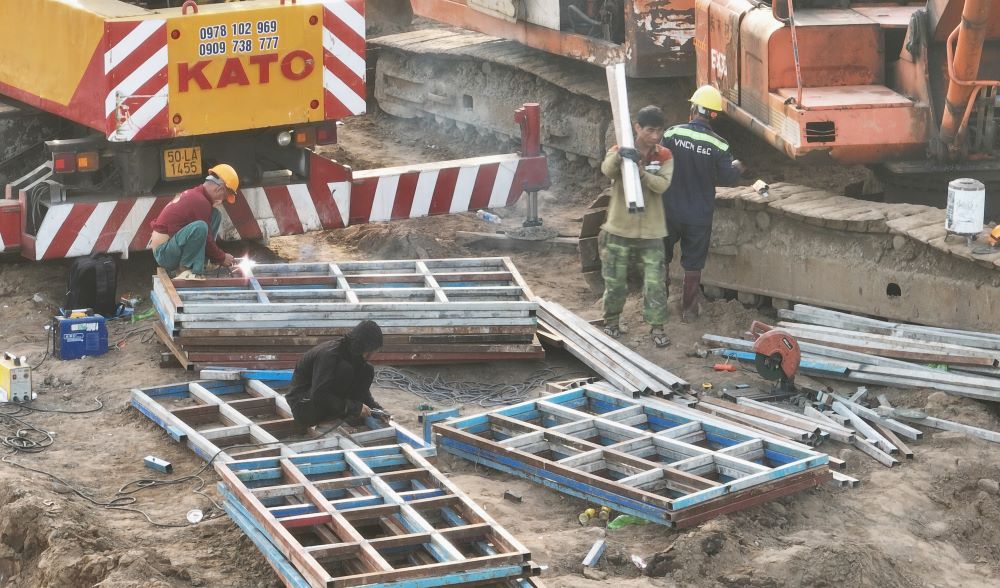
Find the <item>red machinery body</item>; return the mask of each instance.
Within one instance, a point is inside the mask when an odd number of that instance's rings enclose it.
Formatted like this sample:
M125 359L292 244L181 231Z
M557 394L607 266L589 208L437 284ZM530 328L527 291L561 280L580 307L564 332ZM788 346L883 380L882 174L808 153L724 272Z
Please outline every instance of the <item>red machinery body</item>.
M992 158L994 129L990 94L997 82L986 80L1000 78L1000 12L991 15L987 0L931 0L926 3L885 6L854 2L844 8L826 8L822 2L777 0L770 6L745 0L698 0L696 9L697 83L713 83L723 92L727 114L792 158L823 155L845 164L874 164L899 161L942 163Z
M898 43L889 43L891 36L900 38L911 16L922 6L854 7L845 9L795 8L795 49L791 25L778 19L770 7L742 0L699 0L697 4L698 84L713 83L724 93L727 113L791 157L798 158L821 153L843 163L873 163L894 159L924 157L932 124L930 105L902 92L889 81L892 76L885 54L893 46L899 56Z
M692 75L695 49L694 32L695 25L694 0L622 0L618 2L582 0L410 0L414 14L463 28L514 41L554 54L602 66L624 62L629 77L688 77ZM594 23L589 29L585 23Z

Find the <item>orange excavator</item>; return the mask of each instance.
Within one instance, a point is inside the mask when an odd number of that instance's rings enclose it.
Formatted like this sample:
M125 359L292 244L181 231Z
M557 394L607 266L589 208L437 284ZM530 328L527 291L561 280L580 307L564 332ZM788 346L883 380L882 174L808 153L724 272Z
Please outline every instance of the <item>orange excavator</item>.
M697 35L707 50L698 53L698 82L715 84L724 93L727 115L794 159L826 154L838 162L870 164L882 180L908 189L885 191L890 199L910 198L927 192L939 207L945 201L947 182L958 177L975 177L988 185L997 178L1000 165L996 158L996 82L984 78L1000 77L1000 12L991 15L989 0L932 0L920 5L857 3L830 6L826 1L776 2L768 8L741 0L698 2Z
M726 116L792 159L848 165L865 164L873 170L864 186L890 203L847 197L814 187L784 184L773 177L767 197L748 187L718 190L710 252L703 283L709 296L736 296L747 305L769 300L776 308L799 302L904 321L975 330L1000 329L1000 299L990 294L1000 283L1000 249L986 247L984 253L948 232L948 182L973 177L986 184L986 218L1000 217L1000 192L993 190L997 176L996 80L1000 80L1000 11L987 0L928 0L918 3L833 0L498 0L369 0L375 4L389 1L423 19L412 29L371 39L369 46L376 57L374 84L379 107L395 116L421 116L458 129L456 133L487 132L515 137L517 130L506 120L504 104L537 101L546 113L540 139L548 154L597 162L614 139L604 66L625 63L631 109L652 103L662 106L673 123L688 119L688 98L697 85L711 83L722 91ZM596 238L584 225L579 242L584 271L596 271ZM953 232L968 236L977 232L970 226ZM891 201L932 203L937 209Z
M541 140L548 149L596 160L610 142L610 109L599 66L625 62L633 107L652 101L663 105L676 123L687 116L686 98L696 84L712 83L724 94L726 115L791 158L870 165L883 186L906 189L886 190L886 197L944 205L948 180L972 176L991 186L996 174L996 89L1000 73L1000 9L991 12L989 0L929 0L925 3L855 2L844 0L557 0L385 0L421 16L462 29L426 29L372 39L380 49L376 93L381 106L394 115L432 116L441 121L514 135L509 124L492 115L498 100L514 100L515 88L523 88L549 112L563 111L547 119ZM987 205L988 215L1000 214L1000 207Z

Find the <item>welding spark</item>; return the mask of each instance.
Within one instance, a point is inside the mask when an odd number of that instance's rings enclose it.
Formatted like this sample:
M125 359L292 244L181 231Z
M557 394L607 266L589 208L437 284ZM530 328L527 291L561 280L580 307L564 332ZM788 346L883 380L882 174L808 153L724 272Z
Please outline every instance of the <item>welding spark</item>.
M256 264L257 263L248 257L245 257L240 259L236 266L239 271L245 275L248 275Z

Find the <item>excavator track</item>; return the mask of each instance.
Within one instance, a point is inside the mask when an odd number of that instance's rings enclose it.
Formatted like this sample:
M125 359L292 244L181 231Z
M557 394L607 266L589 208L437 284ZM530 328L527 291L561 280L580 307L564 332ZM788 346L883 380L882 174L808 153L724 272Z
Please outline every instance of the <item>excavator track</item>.
M928 206L863 201L804 186L774 183L766 199L749 187L721 188L717 193L712 242L703 281L706 286L739 292L741 301L755 303L768 296L776 308L798 302L897 320L944 327L990 331L1000 330L1000 299L993 294L1000 285L1000 248L981 254L973 252L985 242L985 233L973 242L945 231L945 210Z
M536 101L542 106L542 143L548 155L564 154L570 160L585 158L595 167L614 141L611 110L604 68L539 51L512 41L464 30L448 28L430 28L384 36L368 40L376 55L374 93L380 108L391 115L407 118L432 117L440 124L474 129L482 134L492 133L501 137L517 137L517 125L509 115L510 105ZM648 104L656 104L665 110L669 124L686 121L688 113L687 99L691 92L693 80L684 78L675 80L628 80L630 108L633 112Z

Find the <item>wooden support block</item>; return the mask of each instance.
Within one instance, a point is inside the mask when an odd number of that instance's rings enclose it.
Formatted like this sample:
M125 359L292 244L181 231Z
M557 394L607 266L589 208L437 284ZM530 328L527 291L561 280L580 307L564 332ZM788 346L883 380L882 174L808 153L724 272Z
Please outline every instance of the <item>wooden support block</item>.
M580 240L591 237L595 237L599 234L601 226L604 224L607 216L607 208L592 208L585 213L583 217L580 235Z
M581 271L586 272L601 269L601 261L598 237L589 237L581 238L578 243L578 247L581 267Z

